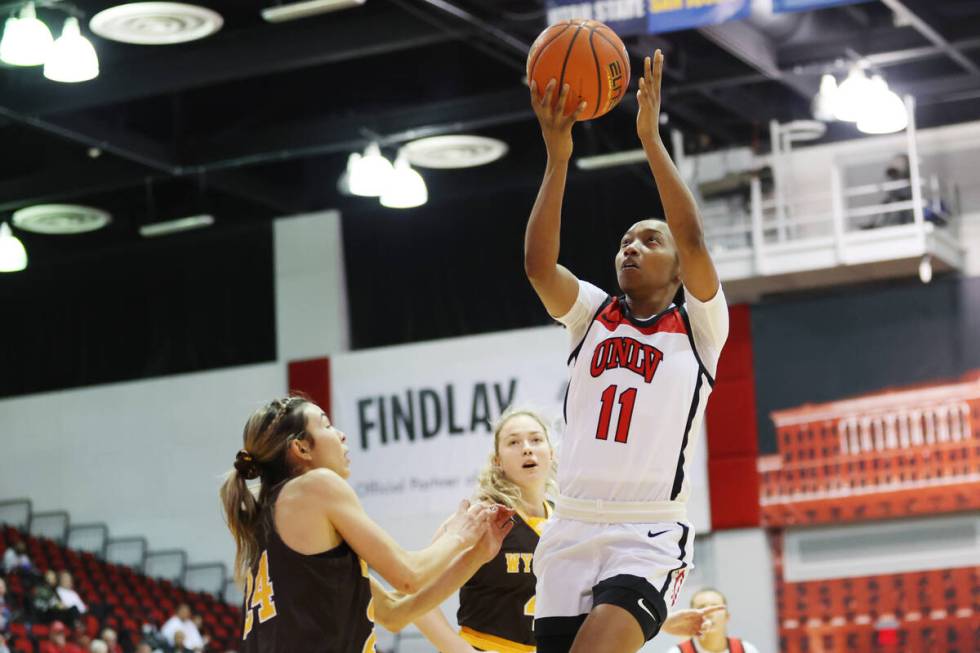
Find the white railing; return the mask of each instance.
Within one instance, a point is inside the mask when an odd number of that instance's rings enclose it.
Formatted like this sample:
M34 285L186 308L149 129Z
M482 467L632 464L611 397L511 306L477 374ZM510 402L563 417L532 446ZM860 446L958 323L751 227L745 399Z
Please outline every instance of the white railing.
M904 224L917 224L923 234L936 227L955 230L958 205L958 190L946 184L935 174L920 179L919 192L915 192L909 179L848 187L844 186L840 170L835 166L831 172L831 188L828 194L788 197L782 211L776 197L763 198L759 178L753 178L748 207L740 207L731 202L706 206L702 211L706 240L714 252L763 249L770 246L831 238L842 250L849 234ZM909 199L895 199L903 189L908 189ZM893 193L892 199L880 197L886 193Z

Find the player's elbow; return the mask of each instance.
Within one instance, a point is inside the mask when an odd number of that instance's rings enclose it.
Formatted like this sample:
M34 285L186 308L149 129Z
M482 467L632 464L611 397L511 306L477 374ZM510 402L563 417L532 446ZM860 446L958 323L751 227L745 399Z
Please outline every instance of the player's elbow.
M397 605L380 607L375 612L375 622L376 624L393 633L398 633L407 626L410 622L407 618L407 614L404 608Z
M419 591L421 587L421 579L418 573L408 564L403 564L400 569L396 572L395 577L388 579L391 583L395 590L403 594L413 594Z
M540 282L546 279L549 274L553 273L556 268L555 262L546 260L539 255L534 255L526 252L524 259L524 266L525 274L529 281L533 284Z

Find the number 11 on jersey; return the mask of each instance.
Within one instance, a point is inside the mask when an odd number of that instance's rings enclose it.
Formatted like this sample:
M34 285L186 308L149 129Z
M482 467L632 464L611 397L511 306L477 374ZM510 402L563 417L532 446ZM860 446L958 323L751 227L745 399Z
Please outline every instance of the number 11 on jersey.
M615 441L621 443L627 443L631 421L638 388L632 387L623 391L619 396L620 408L616 426ZM612 414L618 391L618 385L610 385L603 392L601 396L601 405L596 434L596 439L607 440L609 431Z

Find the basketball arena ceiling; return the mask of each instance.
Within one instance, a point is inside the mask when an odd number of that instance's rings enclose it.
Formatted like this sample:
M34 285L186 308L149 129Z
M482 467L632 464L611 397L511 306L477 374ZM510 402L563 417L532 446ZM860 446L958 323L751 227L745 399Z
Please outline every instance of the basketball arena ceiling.
M38 203L63 202L95 206L113 213L115 226L98 237L116 246L141 240L134 226L183 213L220 213L219 225L329 208L351 211L369 200L339 194L336 183L351 153L378 139L390 157L400 144L422 135L473 133L499 138L511 147L505 161L453 177L453 172L434 173L429 179L431 202L537 183L545 155L522 81L527 47L546 23L544 0L368 0L360 7L273 24L260 16L273 0L209 0L203 4L222 15L224 26L208 38L184 44L149 46L123 44L92 36L102 67L98 79L78 84L51 83L36 69L0 68L0 221L17 209ZM975 0L884 0L864 2L625 40L637 71L642 57L658 46L666 52L665 109L692 151L751 144L767 150L769 121L810 117L810 104L823 72L833 69L841 80L848 63L863 60L885 75L893 89L916 96L920 128L980 119L980 3ZM577 130L577 156L635 148L634 101L629 93L620 109ZM115 2L72 0L87 20ZM826 140L856 136L852 126L831 125ZM59 25L63 15L41 6L37 15ZM42 245L41 253L71 245Z

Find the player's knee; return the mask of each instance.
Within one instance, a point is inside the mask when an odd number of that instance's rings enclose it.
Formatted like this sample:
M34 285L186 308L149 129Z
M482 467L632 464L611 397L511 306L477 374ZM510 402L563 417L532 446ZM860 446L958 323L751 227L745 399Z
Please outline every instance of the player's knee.
M568 653L571 649L577 634L586 618L586 614L572 617L548 617L536 619L534 623L536 649L538 653Z
M628 574L622 574L601 581L593 589L594 606L599 606L604 604L613 605L625 610L636 619L642 631L644 640L649 641L659 632L667 616L666 604L659 592L654 589L646 579Z

